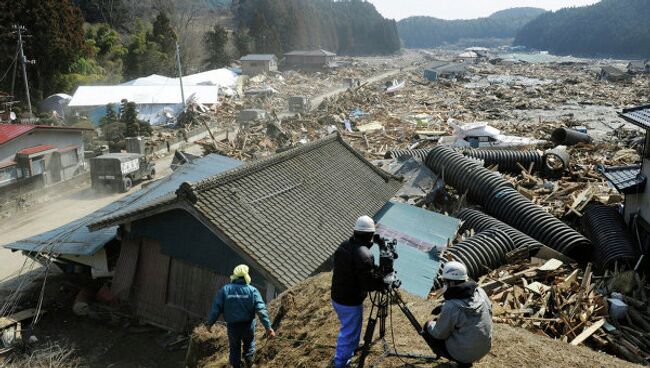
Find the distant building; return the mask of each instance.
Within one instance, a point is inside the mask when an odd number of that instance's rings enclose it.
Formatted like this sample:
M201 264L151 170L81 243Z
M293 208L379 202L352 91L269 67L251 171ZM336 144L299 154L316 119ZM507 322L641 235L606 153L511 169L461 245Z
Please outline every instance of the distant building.
M441 61L433 61L431 65L424 71L424 77L431 81L435 81L440 78L448 79L452 79L457 78L464 76L467 72L467 68L465 64L457 62L447 61Z
M639 74L650 73L650 60L639 60L637 61L632 61L628 64L627 69L628 73L635 74Z
M36 125L8 124L0 124L0 192L5 193L17 188L24 190L34 189L67 180L77 175L84 170L84 145L82 136L83 128Z
M476 62L479 60L479 56L476 52L472 51L467 51L457 55L455 58L456 61L463 62Z
M174 123L177 116L183 109L183 100L178 78L172 78L154 74L149 76L135 79L118 85L79 86L67 106L72 112L84 114L95 124L99 124L101 118L106 115L106 105L113 104L115 110L119 110L120 103L124 99L135 103L138 113L138 118L153 125ZM201 105L208 107L216 105L220 96L235 94L237 74L229 69L222 68L195 74L183 76L184 95L186 102L190 100Z
M240 59L241 62L242 74L252 76L259 74L271 72L278 70L278 61L275 55L269 54L251 54L245 56Z
M337 54L321 49L317 50L305 51L294 51L284 54L285 58L285 65L290 68L295 68L309 70L316 70L325 68L331 63L333 63Z
M631 79L631 75L620 69L612 66L603 66L598 76L598 80L605 80L614 82L621 81L625 81Z

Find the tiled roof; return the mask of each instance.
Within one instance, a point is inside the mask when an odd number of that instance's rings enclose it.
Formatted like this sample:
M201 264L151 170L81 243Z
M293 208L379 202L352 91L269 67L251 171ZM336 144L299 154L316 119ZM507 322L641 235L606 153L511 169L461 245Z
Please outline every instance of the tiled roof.
M619 116L628 122L635 125L647 130L650 129L650 105L646 105L628 109L624 109L622 113L619 114Z
M75 127L52 126L42 125L16 124L0 124L0 144L6 143L16 138L33 130L38 129L66 130L91 130L91 129Z
M51 150L55 150L56 148L55 146L49 145L37 145L37 146L26 148L19 151L18 150L18 154L27 155L29 155L46 151Z
M286 56L336 56L336 54L322 49L317 49L319 50L301 51L294 51L283 54Z
M270 54L250 54L240 58L241 61L270 61L274 59L276 55Z
M215 232L226 237L228 243L247 258L253 260L269 275L282 286L289 287L311 275L328 260L340 242L350 236L352 226L357 217L364 214L375 215L402 185L397 179L375 167L350 147L337 134L323 139L237 168L192 185L182 184L177 193L177 197L155 206L108 218L89 226L93 230L146 217L154 210L160 213L161 207L187 209Z
M646 181L646 177L641 172L641 165L633 165L629 166L617 166L613 167L599 168L601 172L612 185L621 193L633 193L639 191L643 191Z

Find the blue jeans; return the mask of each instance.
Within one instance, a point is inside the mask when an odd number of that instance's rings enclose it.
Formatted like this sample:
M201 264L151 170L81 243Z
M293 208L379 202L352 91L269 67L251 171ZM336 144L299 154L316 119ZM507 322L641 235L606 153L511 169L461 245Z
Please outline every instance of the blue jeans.
M241 367L242 349L243 344L243 356L248 359L253 359L255 348L255 330L256 324L254 319L252 322L232 323L228 323L227 328L229 343L229 361L232 366L237 368Z
M359 344L362 327L363 317L363 305L351 306L342 305L332 301L333 306L341 325L337 340L337 344L334 362L335 368L341 368L346 367L348 362L352 357Z

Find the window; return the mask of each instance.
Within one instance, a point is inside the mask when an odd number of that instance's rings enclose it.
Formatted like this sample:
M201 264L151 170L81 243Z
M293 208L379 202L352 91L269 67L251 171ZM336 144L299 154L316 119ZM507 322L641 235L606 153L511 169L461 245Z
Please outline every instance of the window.
M17 168L14 166L11 166L0 169L0 186L3 186L11 183L16 181L19 177Z
M34 176L42 174L45 172L45 161L41 158L32 162L32 175Z
M61 162L61 166L64 168L77 165L79 161L77 148L69 151L61 153L60 156Z

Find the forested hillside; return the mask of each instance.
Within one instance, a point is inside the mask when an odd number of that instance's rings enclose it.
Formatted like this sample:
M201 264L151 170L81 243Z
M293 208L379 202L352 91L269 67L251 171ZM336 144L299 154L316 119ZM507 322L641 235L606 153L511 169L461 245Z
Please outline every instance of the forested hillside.
M565 9L550 13L544 14L523 27L515 39L515 44L537 49L550 51L555 54L580 56L627 57L633 58L650 57L650 0L604 0L594 5L585 7Z
M430 17L412 17L401 20L398 24L399 35L407 48L432 48L447 44L453 44L463 39L482 39L497 38L501 39L514 38L517 33L524 25L546 11L536 8L514 8L497 12L488 17L469 20L446 20Z
M341 54L356 55L390 54L399 50L400 42L395 21L384 19L370 2L359 0L345 0L341 1L323 0L240 0L232 5L241 25L238 34L238 44L240 52L247 48L256 52L265 52L279 54L292 50L321 48Z

